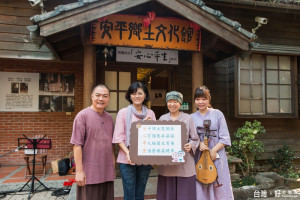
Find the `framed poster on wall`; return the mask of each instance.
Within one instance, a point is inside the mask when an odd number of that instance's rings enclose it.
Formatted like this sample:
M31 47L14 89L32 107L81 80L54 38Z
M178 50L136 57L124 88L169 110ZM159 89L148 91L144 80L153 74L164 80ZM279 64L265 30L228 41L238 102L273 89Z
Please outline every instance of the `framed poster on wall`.
M39 112L74 112L74 95L75 79L74 74L66 74L46 73L41 73L39 81Z
M151 106L166 106L166 90L151 89L150 93L151 101Z
M37 73L6 72L0 72L0 82L1 86L0 93L0 111L7 112L74 112L74 98L75 78L74 74Z
M38 111L38 104L39 98L38 100L39 88L39 73L29 73L7 72L0 72L0 83L1 87L0 92L0 111L5 111L12 112L17 111L19 112Z

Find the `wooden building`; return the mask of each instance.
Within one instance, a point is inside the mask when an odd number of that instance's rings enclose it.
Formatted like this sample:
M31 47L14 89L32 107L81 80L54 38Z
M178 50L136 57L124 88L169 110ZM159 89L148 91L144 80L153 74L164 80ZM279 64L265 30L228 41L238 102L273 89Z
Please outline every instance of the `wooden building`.
M73 149L69 142L72 131L72 123L76 115L81 109L90 105L90 94L92 86L98 83L105 83L111 88L111 102L107 109L115 118L117 111L127 105L124 96L130 83L137 80L147 83L152 95L150 105L158 117L166 112L163 97L167 91L177 90L183 93L185 106L184 111L190 113L195 110L192 97L194 88L203 84L211 89L213 107L220 109L226 116L231 134L247 120L258 119L266 127L267 133L262 140L265 145L264 159L268 158L271 152L285 144L294 147L300 156L300 149L296 147L300 142L299 130L300 126L299 113L299 56L300 52L299 5L271 6L265 3L252 4L253 1L240 1L160 0L107 0L103 1L93 0L52 0L33 6L22 0L11 1L5 0L0 2L0 72L52 74L74 74L74 111L48 109L55 112L46 112L40 106L37 112L19 111L0 111L1 155L17 147L17 139L26 135L31 136L43 133L52 139L53 147L48 153L48 161L67 155ZM119 24L114 27L121 34L121 22L128 22L126 17L136 17L142 20L149 15L148 11L157 16L149 23L160 23L157 29L162 35L156 34L158 40L163 37L163 24L175 19L192 27L191 31L199 33L197 49L191 43L187 46L173 47L171 43L167 46L154 48L157 44L141 46L137 43L95 43L91 34L93 27L114 18ZM171 64L160 62L126 62L116 58L122 47L128 47L133 51L138 47L147 53L152 49L165 51L172 50L178 53L178 64ZM23 152L16 152L1 158L0 163L6 165L18 163L23 165ZM257 24L254 19L258 16L269 19L255 33L250 32ZM175 33L173 29L166 36ZM65 91L60 85L60 91Z

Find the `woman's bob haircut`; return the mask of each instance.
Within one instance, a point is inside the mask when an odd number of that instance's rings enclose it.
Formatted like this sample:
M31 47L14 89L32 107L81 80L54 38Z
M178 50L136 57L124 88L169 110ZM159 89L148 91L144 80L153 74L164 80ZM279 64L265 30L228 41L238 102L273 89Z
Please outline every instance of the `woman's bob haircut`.
M144 92L146 96L143 102L143 104L144 104L150 100L149 92L148 89L144 83L140 82L135 82L131 84L128 89L125 96L126 100L130 102L131 105L133 103L130 97L131 95L132 94L137 92L138 88L141 88Z

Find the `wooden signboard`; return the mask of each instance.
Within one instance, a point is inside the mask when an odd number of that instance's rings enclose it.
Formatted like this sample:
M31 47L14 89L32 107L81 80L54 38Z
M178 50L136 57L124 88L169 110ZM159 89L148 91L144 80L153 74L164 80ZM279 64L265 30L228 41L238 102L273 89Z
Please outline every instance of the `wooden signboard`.
M199 40L200 30L195 30L190 26L191 22L185 20L174 18L166 18L156 17L147 28L143 26L143 20L144 16L126 15L110 15L100 19L96 22L92 23L91 38L92 44L120 46L125 46L170 49L191 50L200 51Z
M185 162L185 152L183 146L187 143L188 139L186 135L186 127L183 122L175 121L144 121L140 120L132 123L130 131L131 131L130 138L130 157L132 162L139 165L141 164L160 165L172 165L181 164Z

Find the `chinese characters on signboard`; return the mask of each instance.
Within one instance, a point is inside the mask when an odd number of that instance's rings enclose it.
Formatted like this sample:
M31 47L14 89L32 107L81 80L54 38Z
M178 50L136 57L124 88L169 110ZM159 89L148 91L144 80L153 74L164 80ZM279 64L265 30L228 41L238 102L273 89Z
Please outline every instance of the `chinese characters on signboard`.
M165 64L173 64L177 65L178 63L178 51L174 50L170 50L152 49L132 48L126 47L117 47L116 50L116 61L121 62L131 62L144 63Z
M175 121L158 121L146 120L144 121L140 120L132 123L130 131L130 157L132 161L137 164L146 164L167 165L171 165L183 163L185 162L185 153L183 150L183 146L187 141L186 131L186 127L183 122Z
M140 156L151 155L167 155L172 156L173 153L178 152L181 150L181 135L179 134L181 130L181 126L179 125L141 125L138 129L138 146L143 148L138 148L138 155Z
M164 18L156 17L154 21L147 27L142 26L143 16L121 15L111 15L100 19L96 22L92 23L91 38L93 44L121 46L149 47L153 48L168 49L193 50L198 51L200 50L199 43L199 30L195 30L190 27L190 22L185 20L172 18Z

